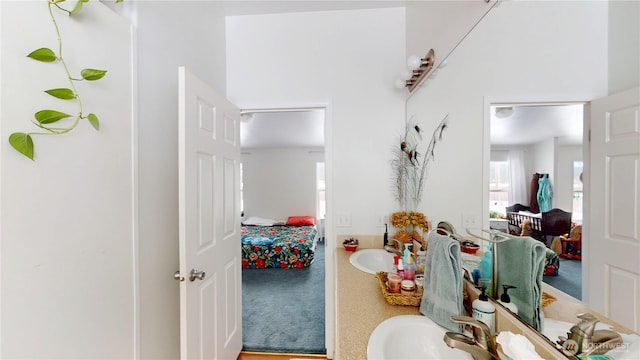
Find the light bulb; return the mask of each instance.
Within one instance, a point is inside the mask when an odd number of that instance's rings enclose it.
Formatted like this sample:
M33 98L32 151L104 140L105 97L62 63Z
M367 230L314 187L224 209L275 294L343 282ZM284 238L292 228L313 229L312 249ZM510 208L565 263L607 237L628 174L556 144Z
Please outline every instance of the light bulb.
M412 72L408 70L404 69L400 74L400 78L404 80L408 80L412 78Z
M422 60L417 56L415 55L413 55L408 58L407 62L409 69L414 70L418 69L421 65L422 64Z
M395 87L399 89L405 88L406 86L406 81L399 78L395 80Z

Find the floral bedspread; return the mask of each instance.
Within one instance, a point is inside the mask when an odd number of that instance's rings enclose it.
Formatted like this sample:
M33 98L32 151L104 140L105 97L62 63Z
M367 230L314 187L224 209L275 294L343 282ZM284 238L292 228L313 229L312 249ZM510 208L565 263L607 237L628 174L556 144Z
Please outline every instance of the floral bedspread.
M314 256L314 247L318 229L314 226L242 226L241 232L242 242L242 268L304 268L310 266ZM265 238L273 240L272 242L265 241Z

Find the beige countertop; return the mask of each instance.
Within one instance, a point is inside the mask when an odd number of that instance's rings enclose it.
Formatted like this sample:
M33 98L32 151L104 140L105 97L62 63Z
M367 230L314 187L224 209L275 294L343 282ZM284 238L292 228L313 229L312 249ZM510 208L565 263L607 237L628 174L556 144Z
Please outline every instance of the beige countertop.
M350 252L346 252L341 246L335 249L337 290L336 297L336 343L334 358L338 360L363 360L367 358L367 346L369 337L373 331L380 323L389 318L400 315L419 315L419 307L391 305L387 303L383 296L377 279L374 274L369 274L359 270L349 263ZM553 344L538 334L529 327L516 319L503 307L496 303L496 330L501 331L510 331L517 334L524 334L533 344L537 352L544 358L563 358ZM562 297L562 293L544 284L543 290L558 298L558 302L543 309L548 316L554 313L568 313L575 318L576 309L567 309L568 305L575 306L576 301L567 301ZM373 247L383 241L374 236L360 236L360 249ZM465 282L465 286L470 297L469 302L477 298L479 292L469 284ZM602 322L611 323L602 318Z
M336 307L336 348L335 359L342 360L361 360L366 359L368 339L375 328L384 320L399 315L419 315L419 307L392 305L388 304L382 294L377 278L373 275L359 270L349 263L349 257L352 253L346 251L341 247L336 249L337 302Z

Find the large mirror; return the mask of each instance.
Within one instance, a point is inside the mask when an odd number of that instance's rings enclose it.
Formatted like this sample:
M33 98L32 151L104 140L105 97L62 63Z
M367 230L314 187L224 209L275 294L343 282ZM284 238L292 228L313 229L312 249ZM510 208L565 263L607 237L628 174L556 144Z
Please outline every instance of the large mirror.
M524 181L528 187L534 173L547 174L556 190L551 199L551 207L570 212L570 224L580 224L589 218L581 215L583 196L588 197L587 189L582 187L582 172L588 172L589 164L582 148L583 115L589 101L639 85L634 83L611 88L625 71L618 67L612 73L607 66L614 59L626 56L624 47L612 47L623 42L610 36L619 32L612 28L631 21L637 29L638 18L622 18L623 12L639 14L637 2L566 2L500 1L447 57L447 66L439 69L437 76L428 78L407 100L407 120L420 123L425 129L435 128L444 115L449 114L449 127L430 167L423 201L420 209L435 223L448 220L463 235L465 228L510 230L506 215L506 208L518 204L529 207L530 191L518 196L503 194L495 178L509 170L500 168L511 150L526 149L528 153L518 155L531 165L525 168ZM526 127L508 135L511 139L536 137L550 128L546 120L560 119L553 124L566 126L574 142L565 134L554 134L538 142L549 146L491 144L491 136L505 129L505 124L514 129L516 120L523 121ZM569 274L569 266L560 265L559 274L570 277L576 288L562 290L577 299L582 299L582 282L588 281L589 259L575 260L579 249L574 249L574 254L562 253L554 255L572 256L579 271ZM543 233L540 241L550 250L555 235ZM631 74L637 74L638 53L632 53L635 61L625 65ZM636 32L632 36L631 42L639 43L639 36ZM491 218L497 212L503 215Z

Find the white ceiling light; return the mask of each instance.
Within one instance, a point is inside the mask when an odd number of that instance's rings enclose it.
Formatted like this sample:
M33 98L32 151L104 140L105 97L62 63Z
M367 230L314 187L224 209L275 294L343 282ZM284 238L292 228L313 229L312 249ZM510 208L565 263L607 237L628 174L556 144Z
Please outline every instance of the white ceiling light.
M427 74L432 70L434 63L434 50L430 49L426 56L423 58L413 55L408 58L407 63L409 69L402 72L397 80L394 85L398 88L407 88L411 92L417 87L418 87Z

